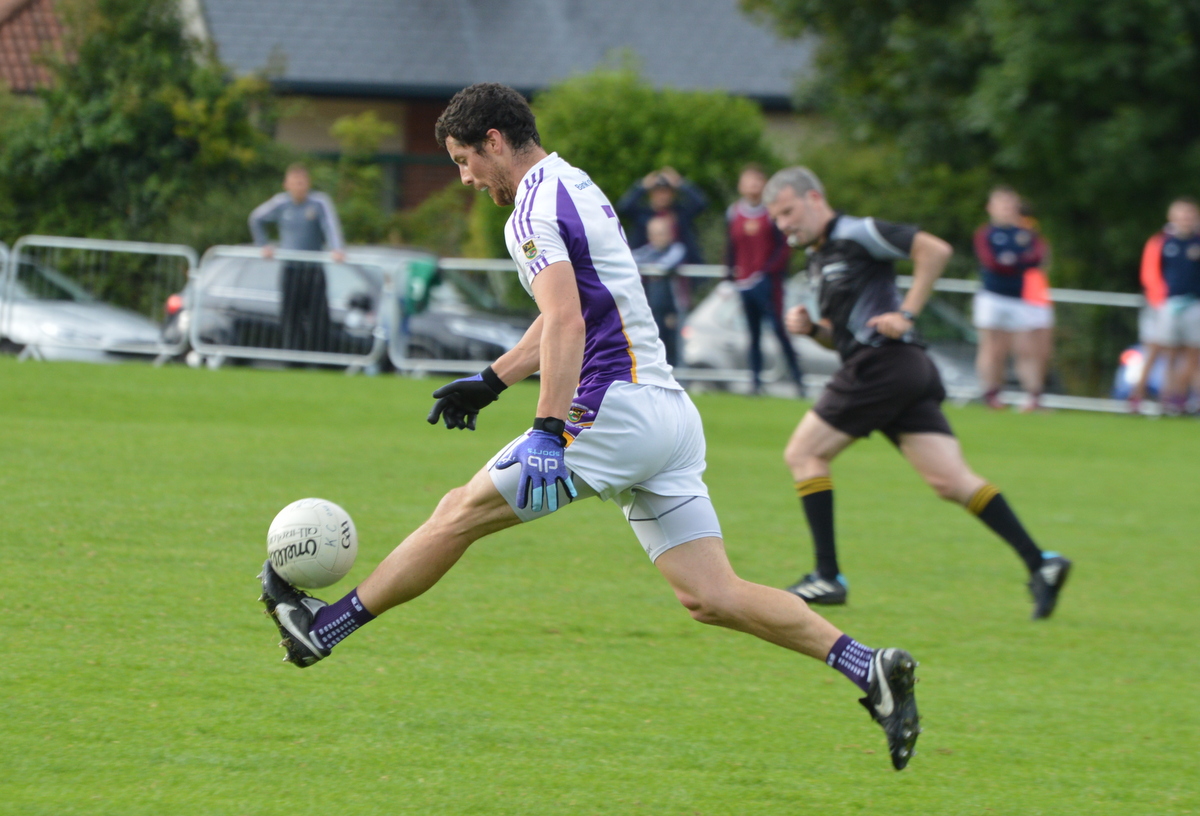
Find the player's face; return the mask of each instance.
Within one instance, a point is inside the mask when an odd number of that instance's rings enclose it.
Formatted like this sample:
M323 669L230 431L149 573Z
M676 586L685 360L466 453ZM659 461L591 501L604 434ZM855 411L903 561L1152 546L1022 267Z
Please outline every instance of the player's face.
M477 151L469 146L458 143L451 135L446 138L446 147L452 159L458 166L462 183L480 191L486 191L496 204L502 206L511 205L515 199L515 187L500 156L501 150L498 144L492 141L485 142L482 151Z
M1174 202L1168 210L1168 220L1178 235L1185 236L1191 236L1200 230L1200 210L1188 202Z
M773 201L768 206L768 212L780 230L786 235L793 246L807 246L818 240L824 231L825 225L821 211L815 204L822 199L814 190L801 195L789 186L784 186Z

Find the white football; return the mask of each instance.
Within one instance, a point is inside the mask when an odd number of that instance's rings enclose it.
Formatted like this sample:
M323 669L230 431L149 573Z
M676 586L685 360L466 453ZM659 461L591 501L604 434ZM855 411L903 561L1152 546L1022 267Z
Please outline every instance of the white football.
M267 544L268 555L274 569L284 580L299 588L314 589L331 585L346 575L354 564L358 544L355 526L348 514L338 504L318 498L307 498L293 502L281 510L273 520L268 531Z

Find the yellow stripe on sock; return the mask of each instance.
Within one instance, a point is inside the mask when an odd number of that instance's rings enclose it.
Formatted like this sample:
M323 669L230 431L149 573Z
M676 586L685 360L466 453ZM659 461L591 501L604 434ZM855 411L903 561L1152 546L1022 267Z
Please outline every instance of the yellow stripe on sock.
M833 487L831 478L827 477L817 477L801 481L795 482L797 496L801 498L816 493L824 491L831 491Z
M982 486L972 495L966 505L966 509L971 513L978 516L1000 492L999 488L989 483Z

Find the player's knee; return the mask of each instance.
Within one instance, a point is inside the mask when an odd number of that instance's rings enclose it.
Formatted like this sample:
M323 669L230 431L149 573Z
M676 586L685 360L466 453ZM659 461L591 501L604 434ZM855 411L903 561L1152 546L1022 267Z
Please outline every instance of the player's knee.
M960 491L955 479L941 474L927 477L927 481L939 498L948 501L960 501L959 497Z
M722 626L727 625L731 619L728 605L721 600L723 596L718 593L687 593L676 589L676 595L680 602L691 615L694 620L705 624Z
M485 508L468 486L461 486L451 490L444 495L434 512L432 520L445 530L447 534L472 536L474 529L486 523Z

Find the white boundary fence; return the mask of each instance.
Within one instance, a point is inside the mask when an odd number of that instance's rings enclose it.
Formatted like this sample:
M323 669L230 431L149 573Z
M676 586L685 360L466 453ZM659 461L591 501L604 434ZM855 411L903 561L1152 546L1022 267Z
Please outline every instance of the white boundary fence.
M21 237L9 252L0 289L0 335L25 346L24 356L40 356L42 348L59 348L153 356L163 359L182 353L186 347L186 337L171 343L164 340L161 331L161 311L169 294L180 292L197 267L197 255L193 249L184 245L33 235ZM134 340L123 334L126 329L116 328L106 335L100 314L93 315L93 322L101 321L90 330L53 329L54 324L43 321L36 327L22 322L26 311L39 302L19 299L23 269L55 285L64 279L85 290L100 281L119 257L131 255L154 259L148 272L148 291L139 293L146 304L140 315L160 326L156 337L143 329ZM54 269L59 265L82 268L82 281L71 276L72 269ZM89 315L83 314L80 319L87 321Z
M276 249L271 259L264 258L260 248L241 246L214 246L206 252L190 291L188 333L192 348L214 368L227 358L341 366L353 371L374 366L383 357L387 344L388 326L397 323L394 269L367 253L350 253L343 263L335 263L330 253ZM327 281L315 297L328 300L300 306L327 310L328 326L308 348L284 348L281 280L286 264L320 265ZM369 294L370 304L351 302L357 293ZM332 274L353 282L349 290L331 279ZM248 280L247 270L255 274Z
M1138 309L1146 306L1142 295L1055 288L1050 290L1052 301L1061 304L1075 304ZM389 344L393 362L400 371L420 371L475 372L487 364L474 360L410 360L399 354L400 344L394 342ZM1126 402L1118 400L1048 394L1041 400L1046 407L1126 413L1129 409ZM440 261L439 268L445 271L469 271L486 273L489 277L515 275L516 267L511 261L504 259L480 259L446 258ZM750 383L750 375L747 369L702 369L676 367L675 376L684 382ZM722 265L682 265L676 271L680 276L698 279L724 278L727 269ZM981 284L976 280L942 278L935 285L935 291L970 294L979 290ZM962 388L948 388L949 396L956 401L965 401L979 397L978 391ZM821 375L805 375L805 386L811 391L824 385L829 377ZM1000 396L1003 402L1015 405L1023 402L1024 394L1005 391ZM897 285L904 290L912 286L911 276L898 276ZM642 271L648 275L663 274L649 266ZM1147 405L1142 408L1145 413L1156 413L1156 406Z

